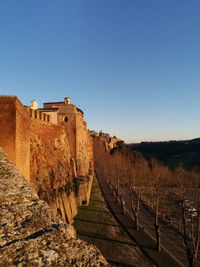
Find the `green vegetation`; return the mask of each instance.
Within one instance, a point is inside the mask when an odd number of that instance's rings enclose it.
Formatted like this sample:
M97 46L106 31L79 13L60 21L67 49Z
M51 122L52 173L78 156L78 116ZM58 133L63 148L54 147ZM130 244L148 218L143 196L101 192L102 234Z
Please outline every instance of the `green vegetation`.
M194 168L198 168L200 171L200 138L199 138L191 140L183 141L156 142L143 142L139 144L132 144L131 146L133 149L142 153L146 159L149 159L150 157L154 157L158 159L165 164L174 169L175 168L179 166L183 166L185 168L190 170Z

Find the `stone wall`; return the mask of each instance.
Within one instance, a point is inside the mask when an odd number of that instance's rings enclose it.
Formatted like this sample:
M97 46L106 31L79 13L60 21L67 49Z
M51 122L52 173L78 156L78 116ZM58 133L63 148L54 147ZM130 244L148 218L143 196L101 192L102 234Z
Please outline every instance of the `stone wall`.
M0 134L0 145L4 150L12 162L15 162L15 145L16 125L16 97L7 97L1 96L0 99L0 125L1 129Z
M40 119L40 110L33 111L38 113L37 119L30 117L28 111L16 97L0 97L0 121L1 125L0 138L0 145L5 151L10 159L22 173L29 180L41 199L47 201L53 210L57 211L68 223L73 223L73 218L77 213L77 205L86 205L89 203L91 186L94 173L93 145L91 137L88 133L87 126L83 119L83 113L73 105L64 105L59 112L61 112L59 117L62 121L61 126L55 125ZM75 176L79 187L79 191L75 187L74 180ZM63 122L63 116L67 114L67 120Z
M84 115L82 111L74 105L64 102L56 102L44 103L44 109L53 108L58 108L58 125L64 126L66 131L68 140L70 145L70 151L71 155L74 159L77 167L76 172L79 177L91 175L94 171L93 164L93 160L91 154L93 150L88 147L88 143L90 147L91 142L91 138L88 134L87 124L84 120Z
M73 222L73 218L77 213L76 199L74 193L74 184L73 175L70 163L70 148L64 127L60 127L55 125L32 119L31 122L31 132L30 136L31 144L31 182L37 191L40 198L48 202L52 209L56 211L64 218L66 222L71 223Z
M65 124L63 121L63 125L65 128L67 136L70 146L70 151L71 155L75 160L76 158L76 131L77 133L76 124L76 118L75 114L72 113L67 116L67 120L68 120Z
M89 174L93 176L94 176L94 157L93 144L94 146L93 142L93 139L90 134L88 130L87 135L87 149L89 164Z
M4 149L8 156L11 161L16 164L16 166L25 176L29 181L30 173L30 159L29 138L30 134L29 129L30 126L29 115L28 113L21 103L16 97L12 97L2 96L0 98L0 123L1 127L0 136L0 146Z
M15 167L12 163L9 162L2 149L0 147L0 236L0 266L28 266L26 267L35 266L35 267L46 266L109 266L97 248L77 238L71 226L68 226L50 210L47 203L39 199L37 195L26 180Z
M15 148L15 152L16 156L15 163L16 165L27 179L29 180L30 178L30 119L28 111L27 111L18 99L16 99L16 130L15 143L16 141Z
M76 126L77 130L76 137L76 154L77 168L77 172L79 176L87 176L89 171L89 161L87 147L87 137L88 139L87 132L87 128L84 123L82 113L78 112L77 111L76 122Z

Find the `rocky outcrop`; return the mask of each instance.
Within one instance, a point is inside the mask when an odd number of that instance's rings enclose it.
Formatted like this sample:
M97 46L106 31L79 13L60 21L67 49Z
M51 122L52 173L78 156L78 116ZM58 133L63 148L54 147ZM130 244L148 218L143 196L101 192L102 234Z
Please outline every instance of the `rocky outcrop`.
M53 214L46 202L39 200L38 196L24 177L20 173L13 164L9 162L2 149L0 147L0 266L108 266L106 261L95 247L83 241L76 239L74 234L71 233L71 226L69 227L58 217Z

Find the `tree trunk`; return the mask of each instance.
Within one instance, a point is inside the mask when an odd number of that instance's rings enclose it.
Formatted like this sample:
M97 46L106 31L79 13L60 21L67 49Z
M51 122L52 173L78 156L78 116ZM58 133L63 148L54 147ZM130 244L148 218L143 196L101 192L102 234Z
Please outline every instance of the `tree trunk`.
M131 206L132 212L134 216L135 222L135 229L138 230L139 230L139 217L140 201L141 196L140 192L136 193L131 187L130 192L130 196ZM133 195L136 195L137 197L137 202L138 203L134 204Z
M139 213L137 210L135 213L135 224L136 230L139 230L139 218L138 217Z
M188 256L189 263L189 267L194 267L195 265L195 257L191 255L190 256L189 258Z
M125 214L125 202L123 196L124 195L121 195L120 202L121 202L122 214Z
M160 232L160 228L159 224L156 224L155 222L154 226L156 234L157 246L157 250L160 251L161 251L161 245Z
M138 219L139 215L139 208L137 211L137 207L134 207L134 204L132 199L131 208L132 206L132 211L134 216L135 222L135 229L138 230L139 230L139 217Z
M137 194L137 202L135 210L136 218L136 230L139 230L139 215L140 203L141 195L139 191Z
M158 197L156 200L156 209L155 218L155 222L154 226L156 234L157 246L157 250L160 251L161 251L161 243L160 228L158 216Z

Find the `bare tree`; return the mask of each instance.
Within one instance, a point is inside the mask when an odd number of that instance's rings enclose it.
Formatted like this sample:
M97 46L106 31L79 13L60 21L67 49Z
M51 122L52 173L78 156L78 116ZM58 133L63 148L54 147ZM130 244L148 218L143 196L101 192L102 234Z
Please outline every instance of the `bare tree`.
M198 190L197 203L196 220L194 220L193 215L190 211L190 209L187 204L186 206L186 201L184 197L183 196L181 200L182 204L181 206L182 210L181 217L182 215L182 226L183 240L185 245L187 257L189 262L189 267L194 267L197 259L199 249L200 237L200 195Z
M140 205L141 195L140 190L134 190L134 189L131 185L130 188L129 196L130 196L131 209L134 216L135 222L135 229L138 230L139 230L139 215Z
M154 193L153 191L154 205L154 210L155 214L154 221L154 226L156 237L157 250L160 251L161 249L161 235L159 217L159 200L160 202L159 192L160 178L162 175L162 166L158 164L158 163L155 159L151 159L151 165L153 181Z
M158 188L156 185L155 192L155 218L154 227L156 235L157 245L157 250L160 251L161 251L161 236L160 231L159 216L159 199L158 192Z
M135 229L138 230L139 230L139 213L140 209L141 193L142 193L141 188L136 186L136 181L137 179L140 180L142 179L140 171L140 168L136 168L139 166L136 166L135 162L131 162L129 169L127 169L127 176L128 186L127 184L129 198L130 206L132 213L134 217L135 225Z

